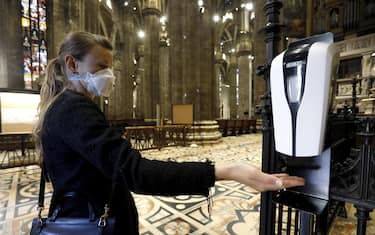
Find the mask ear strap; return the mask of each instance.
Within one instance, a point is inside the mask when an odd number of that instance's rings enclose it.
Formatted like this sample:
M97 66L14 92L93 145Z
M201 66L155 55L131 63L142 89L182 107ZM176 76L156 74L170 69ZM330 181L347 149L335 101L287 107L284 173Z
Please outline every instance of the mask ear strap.
M79 73L75 73L73 76L69 76L68 79L68 80L73 81L78 81L83 79L77 74Z
M90 76L92 75L89 73L85 73L82 75L81 75L77 72L73 72L73 75L68 77L68 80L72 81L77 80L75 81L79 80L77 81L81 80L85 80L85 78L86 80L85 75Z

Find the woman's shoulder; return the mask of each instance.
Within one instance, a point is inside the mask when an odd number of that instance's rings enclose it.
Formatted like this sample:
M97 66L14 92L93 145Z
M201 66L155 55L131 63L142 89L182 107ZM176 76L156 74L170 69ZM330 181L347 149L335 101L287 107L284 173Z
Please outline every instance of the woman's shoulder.
M98 108L98 107L93 101L93 100L86 96L81 93L68 89L64 90L61 95L55 100L51 106L51 108L58 108L71 107L78 104L85 104L89 106L90 107Z
M55 103L60 101L64 102L65 101L72 101L76 100L77 101L90 103L95 104L92 100L83 94L75 91L74 90L66 89L67 90L63 91L61 95L56 99Z
M102 112L99 108L95 102L88 97L80 93L67 89L60 95L56 99L51 105L46 116L50 118L56 117L65 119L65 117L69 118L80 116L80 117L85 116L85 113L92 115L94 113L100 114L100 118L103 116ZM97 117L99 116L94 115Z

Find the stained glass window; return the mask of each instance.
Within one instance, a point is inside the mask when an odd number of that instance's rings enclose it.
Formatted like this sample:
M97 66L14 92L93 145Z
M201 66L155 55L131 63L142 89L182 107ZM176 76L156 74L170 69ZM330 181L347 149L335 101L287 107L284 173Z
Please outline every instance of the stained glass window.
M46 0L21 0L22 10L21 14L22 14L21 22L23 39L23 47L24 69L24 73L25 89L38 89L40 81L42 80L45 74L47 63L47 59L46 32L47 28L46 15Z

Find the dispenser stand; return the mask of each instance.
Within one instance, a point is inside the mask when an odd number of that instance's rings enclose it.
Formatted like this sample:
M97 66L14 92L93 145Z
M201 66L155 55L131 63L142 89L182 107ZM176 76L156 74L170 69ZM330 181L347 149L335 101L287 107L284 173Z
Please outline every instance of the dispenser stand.
M274 173L276 164L275 153L275 147L273 131L273 123L271 105L270 82L270 66L273 59L279 52L281 35L281 30L284 26L279 21L280 10L283 5L281 1L275 0L267 0L264 9L266 16L266 26L262 29L265 33L266 53L267 64L258 68L257 71L257 75L263 75L265 80L265 94L261 99L263 100L262 115L263 124L262 131L262 171L269 173ZM264 235L273 235L274 231L273 227L275 223L276 208L272 200L274 192L265 192L261 194L261 202L260 219L259 234Z

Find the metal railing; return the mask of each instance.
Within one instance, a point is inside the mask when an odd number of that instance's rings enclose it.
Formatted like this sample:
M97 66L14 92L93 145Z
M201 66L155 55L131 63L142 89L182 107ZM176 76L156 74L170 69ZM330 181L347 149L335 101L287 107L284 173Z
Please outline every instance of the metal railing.
M223 136L227 136L233 135L231 136L237 135L253 133L256 133L256 126L257 122L256 119L220 119L215 121L219 122L218 123L220 132L221 132Z
M129 141L130 141L133 147L138 150L159 149L170 146L185 146L188 126L180 125L168 125L164 126L149 126L129 127L125 128L124 137ZM0 169L4 169L39 164L40 158L36 152L31 133L2 133L0 136Z
M167 125L165 126L148 126L130 127L126 127L125 130L124 137L129 141L130 141L133 147L138 150L157 149L161 149L162 147L175 146L186 146L186 138L187 134L188 126L180 125Z
M9 168L24 166L39 164L39 157L36 153L34 143L32 139L32 133L11 133L7 134L3 133L4 134L0 134L0 169L4 169Z

